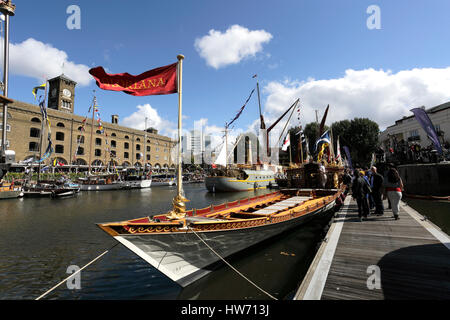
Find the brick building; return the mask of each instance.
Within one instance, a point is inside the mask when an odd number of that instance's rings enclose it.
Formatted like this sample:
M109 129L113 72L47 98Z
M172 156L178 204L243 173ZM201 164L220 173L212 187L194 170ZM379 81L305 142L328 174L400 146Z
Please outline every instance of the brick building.
M107 135L101 132L96 120L92 121L92 116L88 117L83 131L80 131L85 117L74 114L74 100L76 83L64 75L49 80L48 101L47 113L51 124L51 138L54 150L53 154L44 162L48 164L55 159L67 168L75 165L79 168L89 168L89 160L92 166L98 169L114 163L115 167L125 167L134 166L141 167L145 165L150 166L155 170L165 171L176 168L171 158L171 149L175 143L171 138L157 134L157 130L151 128L146 130L137 130L119 125L118 116L113 114L110 122L102 121L102 126ZM47 147L48 127L41 122L42 118L39 106L18 101L14 101L8 108L7 144L9 149L14 150L16 154L16 162L20 163L32 158L39 159L40 153L40 139L42 130L42 154L44 154ZM92 122L94 122L93 134L91 139Z

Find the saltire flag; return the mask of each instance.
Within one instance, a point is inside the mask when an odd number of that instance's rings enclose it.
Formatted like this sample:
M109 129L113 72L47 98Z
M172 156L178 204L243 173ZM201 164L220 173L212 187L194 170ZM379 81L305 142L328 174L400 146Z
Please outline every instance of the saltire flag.
M428 136L435 146L439 154L443 155L442 147L436 132L432 123L428 115L424 109L420 108L416 108L409 110L414 113L416 119L422 127L427 134Z
M286 136L282 147L282 151L287 151L287 149L290 145L290 133L288 132Z
M128 73L108 74L101 66L90 69L89 73L93 76L96 81L97 86L104 90L119 91L135 96L160 95L177 93L177 67L178 63L168 65L150 70L138 75L132 75Z
M46 86L46 83L45 83L41 85L33 88L32 93L33 94L35 99L37 98L37 91L41 89L45 90Z
M350 152L348 146L344 146L343 148L346 154L347 162L348 160L348 166L349 164L350 169L353 169L352 164Z
M240 109L234 118L227 124L226 125L227 128L236 120L239 118L243 111L246 105L249 101L252 95L255 90L256 89L253 89L244 104Z
M324 127L325 125L327 114L329 109L329 105L328 105L325 111L324 115L320 124L319 131L319 136L323 134Z

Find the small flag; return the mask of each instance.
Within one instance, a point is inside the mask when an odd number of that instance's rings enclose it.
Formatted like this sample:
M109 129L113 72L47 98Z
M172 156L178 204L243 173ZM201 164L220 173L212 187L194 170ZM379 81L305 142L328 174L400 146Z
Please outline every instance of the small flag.
M34 96L36 100L37 97L37 91L41 89L45 90L46 86L46 83L45 83L41 85L33 88L32 93Z
M287 149L290 145L290 133L288 132L285 139L282 147L282 151L287 151Z
M257 74L255 74L255 76L254 74L252 78L256 78L257 76Z

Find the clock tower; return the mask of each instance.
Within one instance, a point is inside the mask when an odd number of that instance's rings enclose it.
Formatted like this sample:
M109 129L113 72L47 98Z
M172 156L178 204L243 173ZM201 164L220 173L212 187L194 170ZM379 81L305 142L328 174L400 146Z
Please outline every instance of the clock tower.
M75 90L76 82L70 79L63 74L59 76L48 80L49 84L48 99L48 108L49 108L69 113L73 113L74 109L74 104Z

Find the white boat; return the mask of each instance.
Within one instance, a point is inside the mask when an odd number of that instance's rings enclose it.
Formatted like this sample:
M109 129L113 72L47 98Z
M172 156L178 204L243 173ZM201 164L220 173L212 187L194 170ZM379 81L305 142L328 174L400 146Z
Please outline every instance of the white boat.
M18 187L10 184L6 184L2 183L0 187L0 200L3 199L9 199L21 197L24 195L21 187Z
M174 175L171 175L163 174L161 175L153 175L152 178L152 186L171 186L176 185L176 179Z
M117 174L108 174L106 175L97 175L89 176L85 178L79 178L78 182L80 186L80 191L98 191L113 190L117 190L121 189L126 186L125 182L117 180Z

